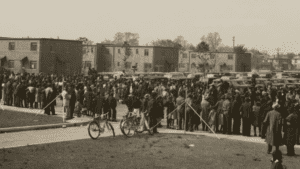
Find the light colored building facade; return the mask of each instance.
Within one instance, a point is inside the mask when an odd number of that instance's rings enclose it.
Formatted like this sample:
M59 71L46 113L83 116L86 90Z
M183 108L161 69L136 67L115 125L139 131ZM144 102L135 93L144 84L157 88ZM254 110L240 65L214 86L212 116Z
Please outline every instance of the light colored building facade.
M96 62L97 52L97 45L83 45L82 48L83 48L82 53L83 57L82 55L83 62L82 60L82 67L83 71L86 69L90 68L94 68L96 69L95 65L96 66L97 66Z
M48 73L71 74L75 72L79 72L82 65L82 42L73 40L54 39L38 38L0 38L0 52L1 66L12 71L16 73L23 67L25 68L26 72L36 74L41 72Z
M121 48L123 47L118 45L100 44L97 44L97 55L93 66L99 72L104 72L121 71L125 70L127 72L133 72L133 66L135 66L137 72L163 72L176 71L178 63L178 50L174 48L166 47L142 46L130 46L131 51L131 55L129 57L125 55L125 48Z
M276 70L291 70L292 68L292 64L291 59L290 59L286 57L283 56L281 57L268 58L268 62L271 63L272 67Z
M300 56L295 56L292 60L292 64L294 69L300 70Z
M234 53L211 53L207 52L205 53L201 53L189 51L185 51L180 53L179 64L178 70L181 72L190 72L194 73L199 72L204 72L204 70L207 72L235 72L236 70L236 54Z
M179 56L178 69L181 72L189 72L193 73L200 72L249 72L251 71L251 62L252 54L250 53L238 54L231 52L208 52L202 53L190 51L186 51L184 52L180 52Z

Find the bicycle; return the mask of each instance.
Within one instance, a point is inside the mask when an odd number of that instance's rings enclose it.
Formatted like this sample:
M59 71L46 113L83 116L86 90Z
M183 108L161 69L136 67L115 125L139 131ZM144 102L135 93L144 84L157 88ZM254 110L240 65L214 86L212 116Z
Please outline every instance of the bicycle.
M114 137L115 137L115 133L114 128L110 122L109 122L107 117L106 119L106 114L102 116L105 118L103 119L102 120L102 121L101 120L101 117L97 117L100 119L94 118L94 120L93 121L89 123L88 127L88 131L89 135L92 139L97 139L100 135L100 134L105 132L105 128L110 132L112 132L113 136ZM103 126L102 124L102 128L100 123L101 122L103 122L104 121ZM96 135L94 137L92 134L93 131Z
M147 121L145 118L144 126L145 124L147 129L141 130L139 130L141 117L137 117L137 115L132 115L130 116L123 116L123 118L120 122L120 128L122 133L127 137L131 137L135 134L137 133L141 133L145 131L149 131L147 132L151 135L153 135L152 129L149 128L148 126L149 126ZM134 131L131 133L129 132Z

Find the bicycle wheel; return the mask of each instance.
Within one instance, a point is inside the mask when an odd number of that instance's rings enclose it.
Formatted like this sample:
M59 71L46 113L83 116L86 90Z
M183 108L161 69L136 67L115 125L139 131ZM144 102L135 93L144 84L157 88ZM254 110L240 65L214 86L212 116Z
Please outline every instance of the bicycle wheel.
M115 133L114 128L111 124L112 123L107 122L106 125L108 132L112 133L113 135L113 137L115 137Z
M123 133L126 137L132 137L135 133L136 130L134 124L132 120L124 120L124 121L121 125L121 131L123 130L122 134Z
M100 135L100 128L97 122L95 121L93 121L89 123L88 130L89 136L93 139L97 139Z

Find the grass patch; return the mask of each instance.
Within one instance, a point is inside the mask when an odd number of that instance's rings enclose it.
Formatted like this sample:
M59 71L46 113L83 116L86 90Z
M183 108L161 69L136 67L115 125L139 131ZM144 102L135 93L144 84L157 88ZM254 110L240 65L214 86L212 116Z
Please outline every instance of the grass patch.
M37 115L33 113L27 113L18 111L8 110L0 110L0 128L18 127L27 126L43 125L50 124L55 124L62 123L62 117L60 117L49 115Z
M124 136L116 136L114 139L102 137L97 140L87 139L62 142L39 145L33 145L15 148L5 149L0 149L0 168L33 168L47 168L52 169L84 168L112 168L177 168L241 168L245 169L262 168L270 168L270 161L271 155L266 153L267 146L264 144L231 140L225 139L220 141L216 138L210 137L197 137L193 135L180 135L183 139L178 139L178 135L174 134L160 134L160 138L155 135L149 138L149 142L143 139L137 137L133 137L129 139L124 139ZM284 155L283 164L290 168L298 168L300 161L299 157L290 157L286 156L286 147L279 147ZM300 154L300 149L296 149L296 154ZM194 144L194 147L189 147L190 144ZM149 137L146 135L140 135L143 137Z

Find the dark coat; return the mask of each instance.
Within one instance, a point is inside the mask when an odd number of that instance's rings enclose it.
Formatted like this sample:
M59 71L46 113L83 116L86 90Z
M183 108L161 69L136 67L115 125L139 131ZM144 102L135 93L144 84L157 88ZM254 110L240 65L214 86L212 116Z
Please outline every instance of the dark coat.
M245 103L243 104L242 105L240 109L240 112L242 112L242 118L246 118L251 119L252 117L253 112L252 114L252 108L251 103Z
M264 125L267 126L266 141L269 145L275 146L279 146L283 143L281 130L282 128L282 119L281 114L277 111L273 110L269 112L268 112L266 117L264 121Z

